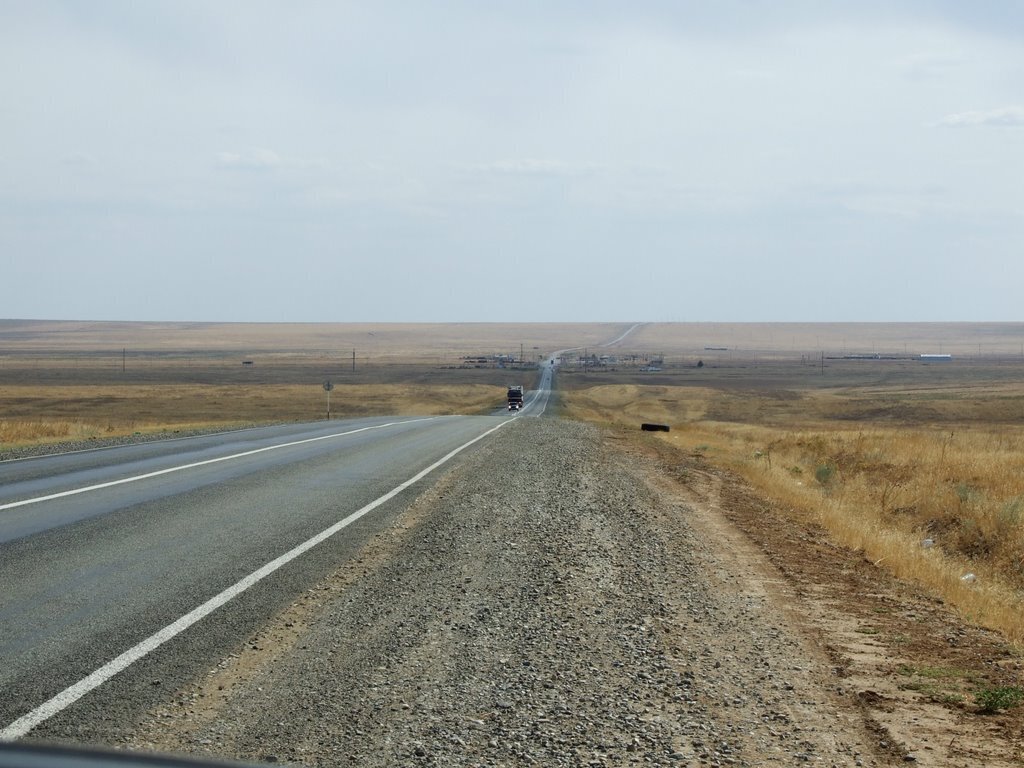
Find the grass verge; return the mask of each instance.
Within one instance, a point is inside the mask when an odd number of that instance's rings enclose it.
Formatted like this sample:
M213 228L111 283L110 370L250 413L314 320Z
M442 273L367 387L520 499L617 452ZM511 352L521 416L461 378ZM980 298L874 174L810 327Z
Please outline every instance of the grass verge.
M0 386L0 401L5 404L5 416L0 421L0 448L10 449L41 444L166 431L297 421L309 421L327 417L327 397L321 386L283 384L248 387L170 383L149 385L81 385L56 387ZM339 384L332 390L330 403L332 419L374 415L440 415L487 412L503 402L505 388L482 384L452 385L383 384Z
M857 552L899 577L919 583L942 597L970 621L999 631L1018 646L1024 645L1024 484L1021 457L1024 452L1024 428L1011 424L888 426L863 422L847 425L794 417L799 394L778 398L785 403L786 419L775 418L770 404L755 407L751 398L736 398L736 409L727 413L728 400L711 391L687 388L614 385L564 392L563 400L568 416L636 430L642 420L669 423L673 431L653 435L684 454L700 454L708 463L739 475L760 494L772 501L771 512L823 527L834 541ZM706 418L712 412L739 420L729 421Z

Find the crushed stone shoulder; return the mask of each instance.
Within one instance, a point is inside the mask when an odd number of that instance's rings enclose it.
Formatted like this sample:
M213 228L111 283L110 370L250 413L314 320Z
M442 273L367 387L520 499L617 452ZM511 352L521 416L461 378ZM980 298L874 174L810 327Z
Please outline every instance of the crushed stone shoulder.
M658 492L626 456L604 450L597 428L559 419L519 419L448 472L355 558L296 603L244 647L140 725L124 742L133 747L312 766L703 765L888 765L888 756L873 750L862 723L830 693L828 661L793 628L764 586L733 570L732 560L690 522L691 508Z

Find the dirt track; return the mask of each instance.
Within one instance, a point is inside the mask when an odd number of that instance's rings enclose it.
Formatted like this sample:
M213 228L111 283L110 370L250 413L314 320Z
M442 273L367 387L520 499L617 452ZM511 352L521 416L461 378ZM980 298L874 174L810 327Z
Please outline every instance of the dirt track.
M615 436L573 422L522 418L448 474L360 556L300 600L217 669L125 737L125 745L253 760L329 766L460 765L895 765L1020 765L1019 718L981 718L963 707L940 706L900 688L894 669L909 658L929 658L935 663L979 663L1019 679L1021 665L991 636L959 625L937 604L883 578L854 555L831 549L812 533L788 528L734 482L694 463L621 446ZM886 621L903 627L898 655L884 643ZM869 616L873 633L860 633Z

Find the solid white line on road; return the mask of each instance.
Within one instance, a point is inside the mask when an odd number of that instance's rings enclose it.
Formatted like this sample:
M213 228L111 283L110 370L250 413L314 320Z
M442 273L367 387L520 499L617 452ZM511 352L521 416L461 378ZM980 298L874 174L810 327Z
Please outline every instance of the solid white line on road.
M339 437L397 425L431 420L429 418L393 422L356 429L348 431L274 445L217 458L200 461L98 484L0 505L0 511L70 496L128 483L211 464L231 460L265 452Z
M501 428L510 422L504 421L475 438L458 447L392 490L260 568L188 613L144 640L15 721L0 731L0 741L11 741L21 737L46 720L62 711L86 694L190 627L286 564L343 529L414 484L470 446Z
M533 391L533 395L526 407L529 411L529 415L536 418L544 414L548 400L550 396L550 371L545 371L540 382L540 388ZM537 407L537 403L543 399L538 411L534 412Z

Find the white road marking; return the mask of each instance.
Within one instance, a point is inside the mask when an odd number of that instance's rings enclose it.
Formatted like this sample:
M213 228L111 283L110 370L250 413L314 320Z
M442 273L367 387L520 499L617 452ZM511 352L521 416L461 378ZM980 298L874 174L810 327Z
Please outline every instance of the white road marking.
M537 408L537 403L543 396L543 401L538 411L535 414L532 409L528 415L535 418L543 415L551 392L550 387L550 382L552 374L550 370L545 370L542 376L539 389L534 391L532 398L524 409L524 410Z
M430 420L426 418L381 424L348 431L274 445L217 458L200 461L121 479L5 504L0 504L0 511L70 496L119 485L138 481L162 475L279 449L358 433L397 425Z
M262 427L246 427L242 428L205 433L198 435L171 437L162 436L156 439L134 444L130 443L110 445L55 452L47 454L36 454L14 458L4 459L2 464L13 464L19 462L29 462L41 459L85 453L96 453L121 449L129 445L143 444L147 445L156 442L163 444L171 443L195 439L197 437L206 437L228 435L258 430Z
M104 683L166 642L170 640L289 562L343 529L408 488L470 446L501 428L510 422L502 422L457 448L387 493L255 571L188 613L131 648L4 728L0 733L0 741L11 741L21 737L46 720L62 711L86 694Z

